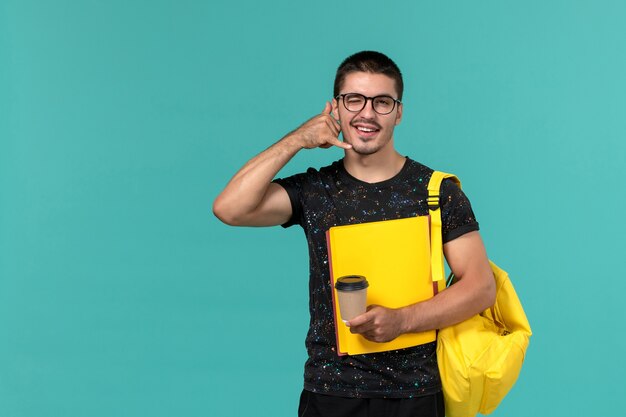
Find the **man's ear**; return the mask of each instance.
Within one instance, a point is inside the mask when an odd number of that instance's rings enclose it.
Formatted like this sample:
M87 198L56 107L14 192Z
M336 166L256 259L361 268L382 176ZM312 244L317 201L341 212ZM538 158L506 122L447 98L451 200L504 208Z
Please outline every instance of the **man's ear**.
M338 100L334 98L331 102L332 106L332 108L331 112L333 117L337 120L339 120L338 104Z
M400 124L402 117L403 109L403 105L402 103L398 103L397 106L398 106L396 116L395 124L396 126Z

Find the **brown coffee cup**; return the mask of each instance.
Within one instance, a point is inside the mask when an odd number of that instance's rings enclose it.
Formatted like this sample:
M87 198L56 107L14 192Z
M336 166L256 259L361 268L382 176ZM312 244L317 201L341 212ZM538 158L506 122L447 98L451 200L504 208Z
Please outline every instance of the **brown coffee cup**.
M367 289L369 285L366 278L364 276L356 275L349 275L338 278L335 285L338 297L340 314L343 321L345 322L350 320L357 316L366 312Z

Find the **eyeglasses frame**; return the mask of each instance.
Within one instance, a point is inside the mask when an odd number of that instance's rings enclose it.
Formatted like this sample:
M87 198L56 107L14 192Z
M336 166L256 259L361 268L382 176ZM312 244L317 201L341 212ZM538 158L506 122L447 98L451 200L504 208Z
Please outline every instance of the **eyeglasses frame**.
M383 115L387 115L393 112L396 107L396 104L402 104L401 101L390 96L385 94L372 97L369 97L359 93L346 93L342 94L338 94L335 98L338 102L341 97L344 108L348 111L352 113L357 113L363 110L367 105L368 100L372 102L372 109L378 114ZM373 104L374 100L381 97L388 98L393 100L394 104L390 111L386 113L382 113L376 110ZM357 95L365 98L365 100L362 108L358 110L349 110L345 102L345 97L348 95Z

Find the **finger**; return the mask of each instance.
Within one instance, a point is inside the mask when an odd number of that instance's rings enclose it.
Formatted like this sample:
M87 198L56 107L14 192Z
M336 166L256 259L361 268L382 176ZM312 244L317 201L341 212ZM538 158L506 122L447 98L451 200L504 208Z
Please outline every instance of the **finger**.
M356 334L363 334L361 335L370 334L375 334L376 328L372 322L367 322L358 326L350 326L349 328L351 333Z
M331 117L324 117L324 121L328 129L334 136L338 136L338 135L340 131L340 127L335 123L334 119L332 119L332 115Z
M320 144L319 147L325 149L327 149L333 146L339 146L346 145L342 143L344 142L339 141L337 137L335 136L329 136L323 139L324 143Z
M347 322L346 321L346 325L349 327L357 327L362 325L366 323L371 320L370 316L371 315L366 312L355 317Z
M330 103L330 102L327 101L325 104L324 111L323 109L322 114L326 114L330 115L331 113L332 107Z
M352 145L341 141L339 139L335 137L331 138L330 138L327 143L332 146L335 146L344 149L351 149L352 147Z
M350 149L353 147L350 144L340 141L338 137L341 131L337 128L335 124L330 124L329 127L332 133L332 136L326 141L332 145L345 149Z
M327 126L330 131L331 135L332 133L333 138L337 139L340 133L340 130L336 124L332 122L327 122Z
M331 117L332 120L331 125L334 130L336 130L337 136L341 131L341 126L340 122L332 117L332 114Z

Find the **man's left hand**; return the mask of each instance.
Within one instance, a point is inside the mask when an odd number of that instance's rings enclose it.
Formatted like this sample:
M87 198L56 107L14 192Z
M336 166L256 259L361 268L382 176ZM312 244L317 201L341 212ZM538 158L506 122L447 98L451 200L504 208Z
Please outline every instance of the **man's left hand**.
M360 334L367 339L371 341L380 343L392 341L402 333L403 317L401 309L392 309L376 305L368 306L367 312L358 316L346 323L350 328L351 333Z

